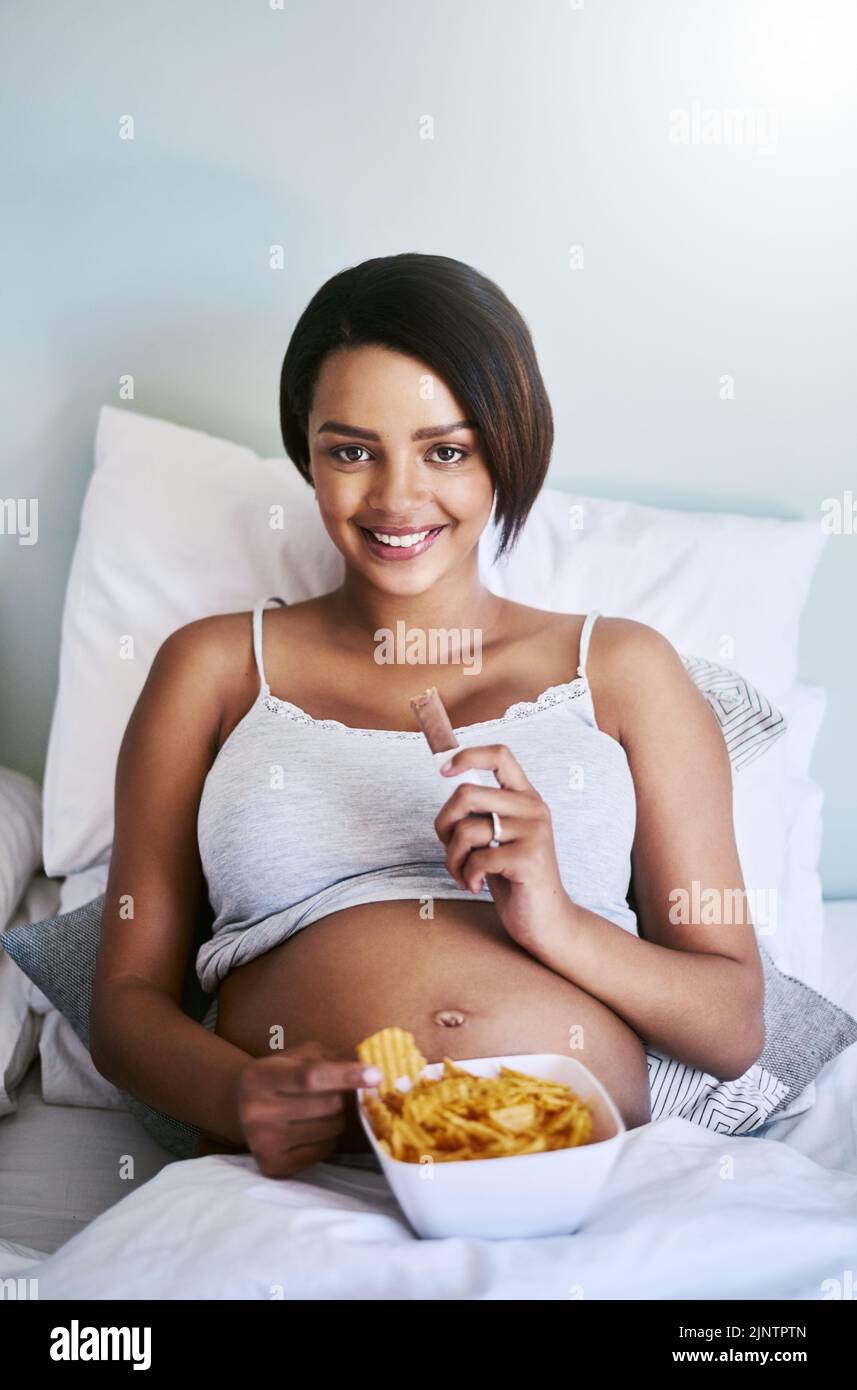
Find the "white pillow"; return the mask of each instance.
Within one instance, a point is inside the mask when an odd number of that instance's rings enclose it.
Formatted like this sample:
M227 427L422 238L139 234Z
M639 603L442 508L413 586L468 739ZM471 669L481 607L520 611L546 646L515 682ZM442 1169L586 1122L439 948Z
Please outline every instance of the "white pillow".
M63 615L59 686L50 735L44 783L44 861L48 874L66 874L109 861L113 830L113 784L120 740L157 648L168 634L191 619L215 613L249 609L261 594L278 593L291 603L337 586L344 564L322 525L312 491L288 459L265 460L238 445L124 409L103 406L99 418L94 472L86 495ZM662 509L578 496L543 488L513 555L492 565L497 533L492 520L479 542L484 581L497 593L547 609L584 612L594 607L649 623L667 636L677 650L734 666L778 704L796 677L799 618L825 538L816 523ZM582 515L583 529L569 525Z
M809 774L809 765L826 707L826 691L819 686L797 681L780 705L787 722L786 735L733 779L733 814L737 846L748 891L754 893L757 910L753 914L759 936L782 971L795 976L823 993L821 943L823 927L823 894L818 868L822 827L822 790Z
M764 940L780 968L823 992L823 958L822 941L824 926L823 888L818 868L822 841L823 789L809 774L809 762L826 711L827 691L819 686L798 682L783 703L785 715L791 724L787 735L790 757L786 791L789 832L781 890L777 929Z
M0 766L0 933L7 927L41 859L41 828L42 806L40 790L36 782L25 774Z
M26 905L22 900L41 861L41 796L39 787L29 776L7 768L0 768L0 934L11 924L36 919L26 916ZM30 981L3 950L0 935L0 1116L16 1109L15 1091L35 1056L38 1039L38 1021L29 1012Z
M128 1104L117 1088L97 1071L88 1050L77 1036L68 1019L51 1005L45 1012L39 1039L39 1050L41 1065L42 1100L47 1104L65 1105L126 1110Z
M31 984L28 978L0 946L0 1116L13 1112L17 1109L16 1091L27 1072L38 1049L39 1021L29 1008Z
M488 572L495 548L493 523L480 539L483 582L506 597L557 611L584 612L592 609L645 622L666 636L679 652L708 659L737 670L778 706L798 676L799 621L826 538L816 521L791 521L718 513L680 511L596 498L545 488L538 497L515 549Z
M121 1092L97 1071L90 1054L77 1036L70 1022L53 1005L36 985L31 984L30 1004L35 1016L43 1016L37 1047L41 1061L42 1099L51 1104L117 1109L127 1108ZM62 884L56 913L69 912L101 895L106 889L108 869L105 865L68 877Z
M197 617L248 608L264 590L297 601L336 585L343 563L319 520L312 490L288 460L264 461L249 450L182 427L112 407L102 407L96 440L95 467L82 509L80 529L67 588L63 614L58 689L48 744L44 783L44 852L47 873L66 875L109 860L113 831L113 787L118 750L131 712L158 647L170 632ZM286 529L272 529L270 508L284 507ZM134 642L131 657L119 653L123 638Z
M786 736L733 780L733 805L736 839L747 889L764 890L758 897L768 911L764 922L754 913L757 934L780 969L825 994L822 966L824 919L823 889L818 869L822 835L822 789L809 774L809 766L826 707L826 689L798 681L780 705L788 723ZM817 1096L813 1081L777 1117L777 1121L808 1111Z
M13 1112L17 1109L16 1091L38 1052L41 1020L31 1006L34 987L28 977L2 948L2 936L0 936L0 1116ZM17 908L6 925L10 927L49 919L59 910L60 884L37 872L31 879Z

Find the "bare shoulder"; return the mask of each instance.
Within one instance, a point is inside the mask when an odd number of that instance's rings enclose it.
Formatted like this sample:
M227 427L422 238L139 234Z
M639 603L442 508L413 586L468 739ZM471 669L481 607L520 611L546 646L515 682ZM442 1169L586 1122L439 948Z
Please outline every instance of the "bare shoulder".
M185 691L217 731L217 747L247 711L258 693L259 679L253 640L253 609L217 614L193 620L174 630L162 643L153 665L152 679L169 680L179 703ZM286 647L294 658L296 652L304 654L320 642L324 645L323 612L319 599L312 599L284 606L271 604L263 609L262 637L266 675L276 688L278 677L277 652Z
M155 656L139 703L138 718L150 717L158 721L172 717L194 726L194 733L219 747L222 728L234 718L234 710L246 711L257 693L258 678L253 647L252 610L201 617L179 626L163 640Z
M627 618L601 617L593 628L587 670L594 693L599 684L603 703L609 707L621 741L626 744L636 729L658 725L663 730L676 732L679 726L700 736L704 732L713 735L719 728L704 696L689 674L677 650L664 634L647 624Z
M236 666L246 665L248 654L252 665L253 654L252 633L252 611L212 615L193 620L177 628L164 639L156 655L155 663L170 670L177 676L191 679L203 676L210 680L235 675Z
M593 626L589 649L593 662L619 679L626 678L630 683L635 671L684 668L680 658L667 638L656 629L642 622L620 617L600 616ZM524 605L509 603L510 620L524 627L532 636L561 635L571 639L579 639L587 615L535 609Z
M674 674L685 669L679 656L671 642L658 630L645 623L622 617L601 616L593 628L590 651L597 654L597 659L618 680L633 685L641 673L650 676Z

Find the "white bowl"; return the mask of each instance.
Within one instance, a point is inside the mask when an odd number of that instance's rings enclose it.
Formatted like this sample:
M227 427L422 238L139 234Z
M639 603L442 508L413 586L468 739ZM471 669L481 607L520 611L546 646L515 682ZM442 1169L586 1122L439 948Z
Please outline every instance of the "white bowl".
M422 1237L466 1236L491 1239L566 1234L577 1230L598 1196L616 1160L627 1127L605 1088L582 1063L560 1054L527 1054L473 1059L455 1059L456 1064L476 1075L497 1076L501 1065L567 1085L592 1106L593 1139L577 1147L499 1158L412 1163L392 1158L379 1144L362 1101L367 1094L377 1094L377 1088L357 1088L358 1109L363 1127L396 1198L415 1233ZM420 1076L435 1077L443 1073L443 1061L426 1065Z

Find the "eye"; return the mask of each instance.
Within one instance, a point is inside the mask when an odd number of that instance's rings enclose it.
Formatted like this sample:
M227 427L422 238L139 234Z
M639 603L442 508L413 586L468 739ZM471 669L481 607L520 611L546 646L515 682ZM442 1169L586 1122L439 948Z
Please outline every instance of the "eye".
M457 446L435 446L432 452L454 453L462 456L457 459L442 459L436 460L443 466L449 468L457 467L468 455L468 451L462 449Z
M347 446L341 446L330 451L330 456L340 462L345 463L354 463L358 464L364 462L364 459L345 458L339 457L346 451L352 451L354 450L365 453L369 452L362 446L351 445Z
M458 446L434 446L429 456L431 462L431 454L459 455L455 458L448 457L433 460L443 468L451 469L460 465L469 455L469 451L463 449ZM367 460L363 458L353 458L353 451L366 455L370 452L362 446L357 445L337 446L329 452L331 457L344 464L361 464Z

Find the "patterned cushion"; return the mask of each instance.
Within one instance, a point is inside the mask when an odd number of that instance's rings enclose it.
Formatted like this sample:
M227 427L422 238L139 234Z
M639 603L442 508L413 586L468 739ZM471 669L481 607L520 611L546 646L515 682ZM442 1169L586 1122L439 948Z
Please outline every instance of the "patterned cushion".
M758 942L765 978L765 1045L756 1063L739 1078L725 1082L647 1047L652 1121L678 1115L704 1127L731 1134L745 1134L766 1124L813 1081L823 1066L857 1041L857 1020L809 986L779 970L762 943Z
M783 713L742 676L729 668L699 657L682 655L681 659L688 673L702 692L719 721L733 768L736 773L760 756L769 746L786 732L787 724Z
M741 1077L727 1083L651 1048L647 1052L653 1121L677 1114L703 1126L731 1133L746 1133L765 1125L807 1088L823 1065L857 1038L854 1020L805 984L780 972L762 943L758 942L765 978L765 1047L757 1063ZM738 672L704 658L682 654L681 661L717 716L729 754L734 776L768 750L788 730L784 714Z

